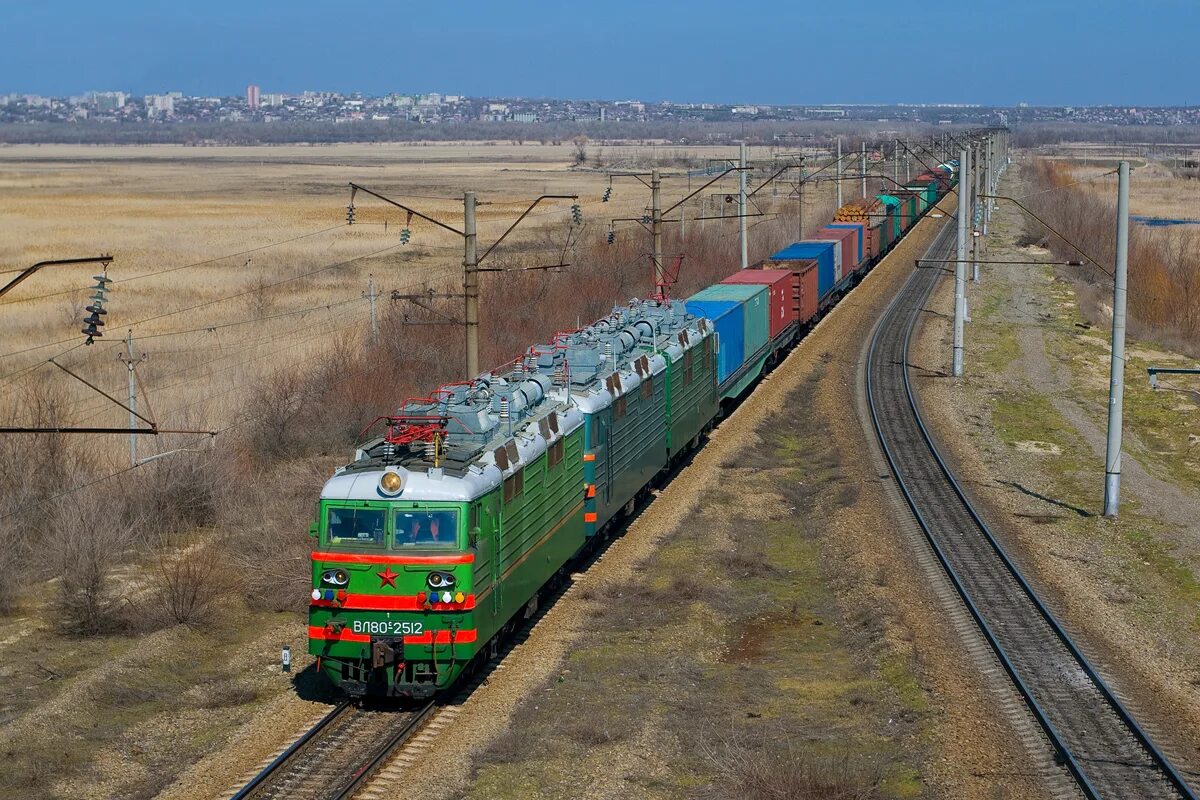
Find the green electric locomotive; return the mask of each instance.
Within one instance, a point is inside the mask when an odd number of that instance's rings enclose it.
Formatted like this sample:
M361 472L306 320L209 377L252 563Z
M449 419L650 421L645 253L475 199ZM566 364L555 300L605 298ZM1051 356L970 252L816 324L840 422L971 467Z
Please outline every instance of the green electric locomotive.
M430 397L406 401L395 415L383 419L387 432L360 447L353 462L339 469L323 488L312 533L320 540L312 555L313 586L309 622L310 652L318 658L319 669L350 696L428 697L452 684L471 663L491 653L505 628L534 612L540 589L623 510L631 510L638 495L680 452L694 445L717 414L716 345L709 322L688 314L682 303L635 302L580 331L563 334L504 367L466 383L444 386Z

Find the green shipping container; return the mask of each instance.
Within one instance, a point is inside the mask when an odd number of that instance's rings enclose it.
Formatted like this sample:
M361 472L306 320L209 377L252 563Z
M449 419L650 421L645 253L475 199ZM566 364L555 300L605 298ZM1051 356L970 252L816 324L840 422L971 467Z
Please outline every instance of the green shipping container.
M930 205L936 203L937 197L937 184L931 181L911 184L904 188L917 193L920 201L919 208L922 212Z
M695 295L691 300L722 300L739 302L743 305L744 339L744 364L753 361L753 357L767 346L769 338L769 288L764 285L742 284L716 284Z
M901 236L903 229L903 224L900 198L890 195L880 195L876 197L887 206L890 217L892 230L889 241L893 241Z

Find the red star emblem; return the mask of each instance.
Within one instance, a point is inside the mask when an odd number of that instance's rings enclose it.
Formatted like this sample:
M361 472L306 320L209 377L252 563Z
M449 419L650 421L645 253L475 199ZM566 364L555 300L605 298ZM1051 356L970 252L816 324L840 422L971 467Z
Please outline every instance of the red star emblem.
M400 574L391 571L390 565L388 565L383 572L377 573L381 580L381 588L387 586L396 587L395 580Z

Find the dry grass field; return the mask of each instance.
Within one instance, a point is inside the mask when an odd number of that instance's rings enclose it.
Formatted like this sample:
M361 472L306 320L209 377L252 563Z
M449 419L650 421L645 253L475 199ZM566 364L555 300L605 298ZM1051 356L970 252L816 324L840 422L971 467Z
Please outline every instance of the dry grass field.
M1134 158L1131 165L1130 192L1130 212L1134 215L1194 218L1200 217L1200 181L1180 179L1173 174L1171 160L1149 160ZM1070 161L1074 180L1082 181L1095 193L1115 203L1116 189L1116 174L1110 174L1115 168L1115 158L1098 161L1076 157Z
M609 176L598 168L573 168L574 146L469 143L248 148L0 146L0 279L40 260L111 253L113 286L104 337L88 348L79 332L92 267L47 268L0 299L0 416L7 425L126 426L127 412L50 364L50 358L123 401L128 371L116 358L130 329L139 355L139 409L165 427L225 431L215 438L183 434L139 438L139 457L184 450L131 470L126 435L0 436L0 569L14 578L0 587L0 677L11 690L0 704L1 795L29 797L151 797L197 759L267 722L276 737L300 728L320 698L307 678L301 607L307 594L307 522L317 491L365 422L411 394L461 376L462 349L459 329L405 323L430 314L386 300L390 292L460 286L461 240L415 219L409 244L399 243L404 213L360 194L353 227L344 222L352 180L460 227L463 189L478 193L480 245L494 241L536 195L578 194L585 223L572 229L569 200L542 204L484 266L510 268L570 261L570 270L483 275L483 364L500 363L537 338L605 313L612 303L649 291L648 236L635 222L618 225L614 246L604 244L610 218L644 215L650 191L632 179L617 180L610 202L601 201ZM666 253L687 252L681 293L736 268L737 222L695 218L736 211L723 198L736 187L731 175L687 205L687 237L668 231ZM589 164L644 169L657 162L675 174L664 181L664 199L670 204L689 191L684 166L734 156L732 150L605 146L588 148ZM758 199L763 216L751 221L751 258L760 258L795 235L795 204L785 186ZM805 228L813 230L832 216L832 186L805 193ZM369 341L368 274L381 292L379 341ZM297 674L284 675L277 665L283 644L296 653Z

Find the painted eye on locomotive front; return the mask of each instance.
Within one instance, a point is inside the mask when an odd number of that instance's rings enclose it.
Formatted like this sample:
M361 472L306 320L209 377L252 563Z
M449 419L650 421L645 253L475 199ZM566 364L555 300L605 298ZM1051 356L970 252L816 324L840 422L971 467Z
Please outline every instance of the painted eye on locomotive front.
M456 581L454 574L439 572L431 572L428 576L427 581L429 586L434 589L444 589L452 587Z
M348 573L343 569L333 569L325 570L322 576L322 582L328 584L336 586L345 586L348 582Z

